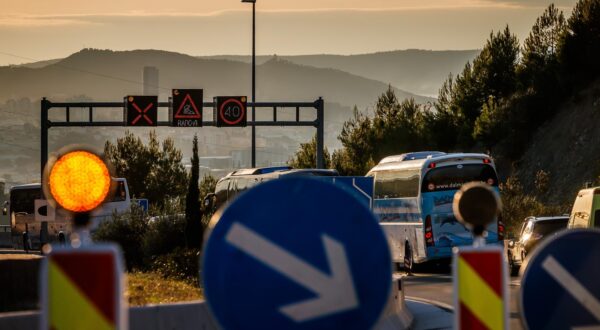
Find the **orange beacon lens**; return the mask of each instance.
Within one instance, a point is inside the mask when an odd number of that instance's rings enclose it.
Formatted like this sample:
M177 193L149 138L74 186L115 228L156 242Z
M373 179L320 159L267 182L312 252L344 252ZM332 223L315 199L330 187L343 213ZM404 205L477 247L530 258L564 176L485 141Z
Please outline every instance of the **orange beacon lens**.
M74 151L59 157L50 172L48 181L51 194L56 202L65 209L74 212L87 212L93 210L104 201L109 192L111 182L111 178L107 167L103 160L94 154L86 151Z

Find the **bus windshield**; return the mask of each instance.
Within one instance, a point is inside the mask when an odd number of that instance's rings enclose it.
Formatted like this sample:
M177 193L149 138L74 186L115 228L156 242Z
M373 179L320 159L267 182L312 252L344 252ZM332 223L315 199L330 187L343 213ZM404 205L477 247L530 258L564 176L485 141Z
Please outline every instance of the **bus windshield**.
M34 214L34 199L41 199L41 188L31 188L29 189L15 189L10 192L10 208L11 212L16 213Z
M458 165L446 166L433 169L426 173L422 182L421 191L424 192L430 192L450 190L455 190L460 188L463 184L474 181L487 183L493 186L498 186L498 182L495 170L492 166L485 164L460 164Z

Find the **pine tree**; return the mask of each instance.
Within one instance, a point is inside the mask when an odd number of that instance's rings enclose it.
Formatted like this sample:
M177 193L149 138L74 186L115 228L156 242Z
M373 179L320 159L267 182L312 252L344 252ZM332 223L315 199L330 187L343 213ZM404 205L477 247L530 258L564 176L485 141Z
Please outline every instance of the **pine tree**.
M317 143L315 134L309 143L302 143L292 159L288 161L288 165L294 168L316 168L316 147ZM331 157L327 148L324 148L324 168L330 168L331 164Z
M518 70L519 79L522 89L531 89L537 92L545 92L553 88L557 80L558 58L557 54L560 41L563 36L566 29L566 23L563 12L558 10L552 3L536 21L529 35L524 41L522 59L521 63Z
M182 152L175 147L172 138L167 138L161 144L155 132L151 131L149 135L149 141L146 146L142 140L128 130L123 138L118 138L116 143L106 142L104 152L106 159L113 165L116 175L127 179L131 196L138 198L147 198L151 205L160 207L170 200L177 202L181 200L185 194L188 178L182 163Z
M564 39L561 44L560 55L565 75L570 77L567 86L573 88L585 85L590 81L600 76L600 41L600 0L579 0L575 6L571 15L568 20L566 33L564 35Z

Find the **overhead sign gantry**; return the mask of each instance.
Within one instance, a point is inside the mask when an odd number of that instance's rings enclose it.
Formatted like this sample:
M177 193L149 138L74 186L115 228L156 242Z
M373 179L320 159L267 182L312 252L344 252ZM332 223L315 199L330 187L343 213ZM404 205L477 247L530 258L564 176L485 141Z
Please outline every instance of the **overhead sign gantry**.
M214 102L202 102L202 90L196 90L176 89L168 102L159 102L157 96L126 96L123 102L52 102L44 97L41 102L41 169L42 173L48 159L48 131L54 127L129 127L146 126L197 127L203 126L222 127L269 126L278 127L316 127L317 133L316 168L324 168L324 100L320 98L312 102L265 102L247 103L247 98L243 96L216 97ZM100 120L98 114L104 110L108 111L117 108L123 109L123 120ZM248 119L246 108L255 106L265 117L270 113L270 119L266 120ZM278 113L285 108L295 109L295 120L278 120ZM73 120L71 113L72 109L87 109L87 120ZM201 110L206 108L213 109L213 121L204 121ZM301 113L309 112L316 109L315 120L301 120ZM169 113L169 121L158 121L160 109L167 109ZM57 118L56 113L60 114L62 109L63 120L49 119L50 112Z

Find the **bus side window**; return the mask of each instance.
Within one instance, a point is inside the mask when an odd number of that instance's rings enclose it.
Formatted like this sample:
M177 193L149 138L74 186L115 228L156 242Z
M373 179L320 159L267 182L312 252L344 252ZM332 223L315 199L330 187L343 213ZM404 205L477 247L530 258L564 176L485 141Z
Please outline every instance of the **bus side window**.
M227 191L227 199L228 201L235 197L235 196L237 193L237 179L230 179L229 181L229 185Z
M419 173L416 171L383 171L375 173L375 178L374 197L378 199L395 198L409 198L418 196L419 186Z
M237 181L237 185L236 189L237 193L239 193L245 191L247 188L247 183L248 179L243 178L239 178L235 181Z
M227 200L227 195L228 191L227 191L229 183L229 179L225 179L225 180L219 182L216 187L215 190L216 202L217 206L218 206Z

